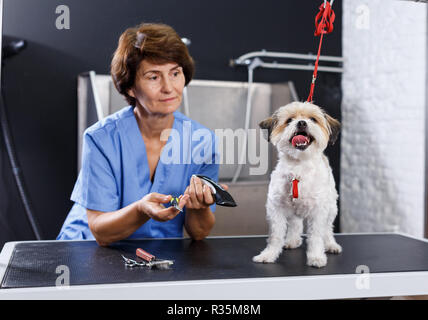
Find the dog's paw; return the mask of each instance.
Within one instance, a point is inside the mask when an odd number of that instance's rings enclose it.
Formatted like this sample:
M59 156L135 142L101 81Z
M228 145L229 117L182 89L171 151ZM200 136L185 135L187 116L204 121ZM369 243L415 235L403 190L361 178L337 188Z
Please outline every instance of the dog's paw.
M307 265L310 266L320 268L326 266L327 262L327 257L324 253L324 255L310 256L307 257Z
M338 254L342 252L342 247L338 244L336 243L326 244L326 252L336 254Z
M302 238L300 237L298 238L286 239L284 246L285 249L294 249L300 247L302 243Z
M253 257L253 262L260 263L273 263L277 260L278 256L278 255L271 251L263 251L258 255Z

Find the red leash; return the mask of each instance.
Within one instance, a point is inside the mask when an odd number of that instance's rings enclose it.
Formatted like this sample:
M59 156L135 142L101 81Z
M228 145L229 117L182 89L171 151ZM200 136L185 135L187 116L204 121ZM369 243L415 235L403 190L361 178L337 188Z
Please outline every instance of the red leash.
M315 18L315 31L314 36L320 35L320 40L317 57L315 64L310 91L307 101L312 103L313 99L313 93L317 76L318 65L321 49L323 37L324 34L332 33L333 29L333 23L335 19L335 14L331 7L333 0L330 2L325 1L320 5L318 13Z

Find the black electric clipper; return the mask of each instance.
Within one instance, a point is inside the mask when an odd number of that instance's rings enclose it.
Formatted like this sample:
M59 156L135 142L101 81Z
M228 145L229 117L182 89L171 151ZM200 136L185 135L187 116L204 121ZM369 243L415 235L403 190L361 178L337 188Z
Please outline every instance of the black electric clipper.
M231 207L236 207L237 205L231 195L216 182L214 181L210 178L206 176L197 174L193 175L201 179L203 183L207 185L211 190L211 192L214 196L216 205Z

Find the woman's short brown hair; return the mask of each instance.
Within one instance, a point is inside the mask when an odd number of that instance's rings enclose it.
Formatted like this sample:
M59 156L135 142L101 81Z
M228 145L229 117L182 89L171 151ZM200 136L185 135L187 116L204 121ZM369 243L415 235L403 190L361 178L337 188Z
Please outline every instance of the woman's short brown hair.
M186 46L172 27L164 24L147 23L143 23L133 28L129 28L123 32L119 39L118 46L114 54L111 64L111 75L115 86L119 93L124 95L130 105L135 106L136 100L127 93L134 85L139 65L143 59L147 59L150 63L161 64L171 62L175 62L182 67L185 78L185 86L191 81L194 73L194 62L188 51Z

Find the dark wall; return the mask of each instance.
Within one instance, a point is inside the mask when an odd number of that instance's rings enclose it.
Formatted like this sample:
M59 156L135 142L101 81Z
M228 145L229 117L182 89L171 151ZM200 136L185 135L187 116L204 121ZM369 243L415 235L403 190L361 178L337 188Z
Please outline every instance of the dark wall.
M227 0L206 1L194 0L179 1L169 0L4 0L3 36L28 40L28 47L20 54L8 60L4 68L6 103L18 154L32 201L45 238L50 239L55 238L72 203L68 200L76 179L77 129L77 74L90 70L105 74L109 73L109 65L119 37L126 28L142 22L162 22L173 26L181 36L191 39L190 51L196 62L196 79L247 81L247 72L245 68L232 68L228 66L229 60L248 52L263 49L274 51L302 53L317 52L319 38L314 38L314 18L322 0L288 1L266 0L231 1ZM0 176L0 242L33 238L18 198L3 146L1 143ZM340 74L319 73L313 101L325 108L330 114L340 119ZM256 82L273 82L294 81L301 100L307 100L312 72L279 70L256 69L254 76ZM341 1L336 1L334 7L337 16L334 32L324 38L322 54L341 56ZM54 11L58 5L67 5L70 9L71 29L59 30L54 26L57 15ZM338 143L327 151L338 183L339 173L340 147Z

